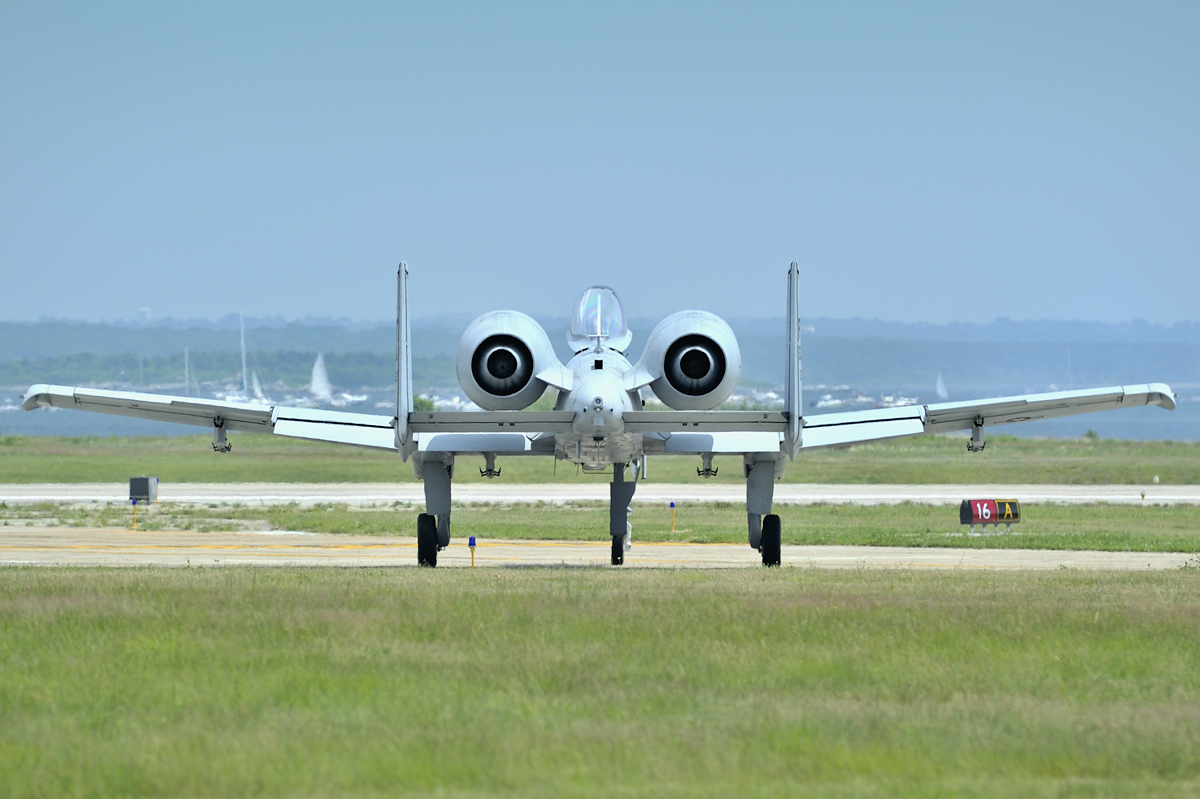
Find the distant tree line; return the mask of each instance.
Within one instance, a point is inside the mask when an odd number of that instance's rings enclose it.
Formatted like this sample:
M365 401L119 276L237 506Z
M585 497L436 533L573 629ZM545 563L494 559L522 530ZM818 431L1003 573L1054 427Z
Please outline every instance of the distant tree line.
M953 397L974 396L1003 386L1013 392L1044 390L1053 384L1061 389L1154 381L1163 381L1182 386L1200 384L1200 344L1175 342L1151 343L975 342L918 341L895 339L851 339L808 335L803 338L803 378L810 390L818 384L850 384L858 388L902 390L916 387L926 396L930 395L940 372ZM125 387L183 386L184 354L181 350L153 356L131 352L104 354L81 353L33 358L0 359L0 388L22 389L33 383ZM332 384L342 390L393 386L395 367L393 352L325 351L325 364ZM316 350L257 350L248 351L248 367L266 388L297 390L309 385ZM783 336L749 332L740 336L743 386L773 387L782 384L784 369ZM191 381L210 388L240 384L241 355L235 350L190 352ZM417 389L457 387L454 356L414 357L414 382ZM631 360L641 355L639 342L630 347Z

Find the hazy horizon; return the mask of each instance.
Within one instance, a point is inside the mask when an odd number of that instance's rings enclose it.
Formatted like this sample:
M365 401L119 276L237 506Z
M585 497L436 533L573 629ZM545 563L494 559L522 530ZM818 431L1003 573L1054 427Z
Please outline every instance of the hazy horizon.
M357 331L395 328L395 319L353 319L345 317L320 316L286 317L278 315L251 316L230 313L217 317L198 317L184 318L164 317L89 319L44 315L36 319L0 319L0 324L31 326L43 324L96 325L132 329L168 328L181 330L198 329L221 331L237 331L242 324L247 331L295 326L334 327ZM1008 330L1048 328L1075 329L1118 329L1132 331L1172 332L1177 331L1200 334L1200 322L1187 320L1163 323L1139 318L1113 321L1102 321L1083 319L1016 319L1000 317L987 321L962 321L928 322L857 316L842 317L804 316L801 327L809 331L816 325L883 327L912 330ZM784 315L728 316L722 317L733 326L761 331L771 326L778 326L783 335ZM411 317L410 324L420 328L465 327L476 317L443 314L435 316ZM569 316L535 312L529 314L544 325L569 326ZM649 329L659 322L659 316L628 317L630 327Z

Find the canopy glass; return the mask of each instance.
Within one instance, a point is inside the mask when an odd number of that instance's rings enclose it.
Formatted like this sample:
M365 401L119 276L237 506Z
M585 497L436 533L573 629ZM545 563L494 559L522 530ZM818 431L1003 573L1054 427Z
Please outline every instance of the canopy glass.
M606 286L598 285L586 289L580 296L576 303L567 340L575 351L602 344L622 351L630 343L632 336L626 325L624 313L619 299L614 291Z

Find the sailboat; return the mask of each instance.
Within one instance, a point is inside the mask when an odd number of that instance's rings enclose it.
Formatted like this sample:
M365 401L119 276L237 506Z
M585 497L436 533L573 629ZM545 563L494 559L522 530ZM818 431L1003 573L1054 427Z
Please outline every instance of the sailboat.
M326 369L323 354L319 354L314 364L310 385L310 393L312 401L328 403L334 407L343 407L364 402L368 399L368 395L356 395L343 392L335 396Z
M310 381L309 392L313 400L320 402L333 402L332 387L326 369L323 354L319 352L313 367Z
M251 385L255 399L259 402L266 404L272 404L271 399L264 393L260 382L256 372L251 372Z

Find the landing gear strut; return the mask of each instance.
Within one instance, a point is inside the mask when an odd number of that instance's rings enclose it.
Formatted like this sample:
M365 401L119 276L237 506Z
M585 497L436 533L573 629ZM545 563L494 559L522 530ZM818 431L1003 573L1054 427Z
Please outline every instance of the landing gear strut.
M225 426L225 420L221 417L216 417L213 421L214 429L213 448L214 452L223 453L229 453L232 449L232 443L228 441Z
M631 544L631 527L628 521L629 505L635 492L639 469L635 461L632 471L633 480L625 482L626 463L615 463L613 469L613 481L610 485L610 534L612 541L611 564L615 566L623 565L625 553Z
M779 516L771 513L774 483L779 462L775 459L767 459L755 454L747 454L744 458L744 466L747 483L747 510L749 546L761 553L763 566L781 566L781 524Z
M423 479L426 504L426 513L418 515L418 565L432 567L437 566L437 553L450 545L451 481L453 470L453 459L439 458L421 462L418 476Z

